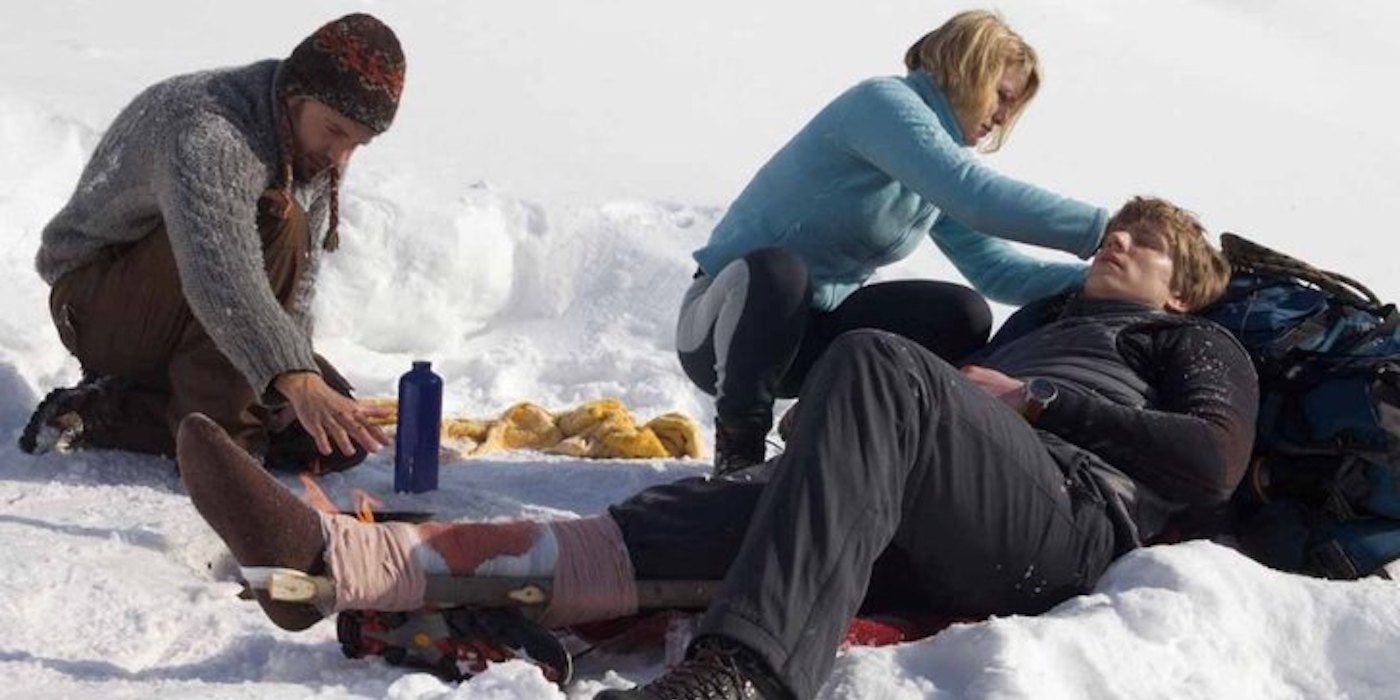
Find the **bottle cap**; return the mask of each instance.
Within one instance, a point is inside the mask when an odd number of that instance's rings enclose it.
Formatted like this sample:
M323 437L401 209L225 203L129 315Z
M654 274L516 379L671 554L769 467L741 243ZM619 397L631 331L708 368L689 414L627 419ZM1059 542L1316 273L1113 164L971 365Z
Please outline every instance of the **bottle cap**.
M412 362L412 369L417 370L427 370L431 368L431 362L424 360L416 360Z

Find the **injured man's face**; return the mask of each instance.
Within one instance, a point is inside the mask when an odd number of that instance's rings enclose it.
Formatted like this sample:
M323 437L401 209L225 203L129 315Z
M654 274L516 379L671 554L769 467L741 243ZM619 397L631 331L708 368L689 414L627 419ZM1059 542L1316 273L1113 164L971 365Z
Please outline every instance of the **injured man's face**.
M1177 312L1186 311L1187 305L1171 288L1174 267L1166 236L1149 226L1139 224L1132 229L1109 230L1087 273L1084 290L1085 297L1137 302L1156 308Z

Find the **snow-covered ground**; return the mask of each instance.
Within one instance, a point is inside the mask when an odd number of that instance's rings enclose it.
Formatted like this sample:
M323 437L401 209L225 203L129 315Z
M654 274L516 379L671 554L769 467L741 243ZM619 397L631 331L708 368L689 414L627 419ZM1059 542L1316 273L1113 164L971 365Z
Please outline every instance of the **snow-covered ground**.
M673 316L694 264L688 258L753 170L823 102L860 77L898 72L906 44L959 8L908 0L878 3L746 2L360 2L118 3L71 0L6 5L0 35L0 476L0 697L258 697L535 698L555 693L532 669L505 664L461 687L340 655L330 623L300 634L280 633L236 595L228 556L192 510L167 461L121 454L22 456L13 441L38 396L78 374L48 322L46 288L31 269L40 228L63 203L106 122L139 88L174 73L280 55L321 21L358 8L374 12L397 28L411 57L408 94L395 129L356 157L343 202L343 246L324 273L317 343L366 394L387 394L411 358L429 357L446 380L449 411L483 416L523 398L558 407L611 394L647 415L678 408L708 423L710 404L679 373L671 336ZM1197 210L1214 230L1235 230L1360 278L1387 299L1400 299L1393 230L1400 217L1400 138L1388 123L1400 102L1386 78L1400 11L1381 0L1319 6L1311 2L1028 0L997 5L1038 48L1048 69L1045 87L995 167L1109 207L1138 191L1166 196ZM1394 697L1400 684L1400 586L1392 582L1329 583L1270 572L1219 546L1196 543L1140 551L1115 564L1095 592L1040 616L957 626L923 643L843 654L825 691L830 697ZM592 462L516 455L452 465L435 495L393 497L387 457L325 481L335 498L359 487L386 498L389 507L430 508L452 518L587 513L649 485L705 471L699 462ZM589 667L571 699L656 672L653 661L620 659ZM957 277L932 251L924 251L884 275Z

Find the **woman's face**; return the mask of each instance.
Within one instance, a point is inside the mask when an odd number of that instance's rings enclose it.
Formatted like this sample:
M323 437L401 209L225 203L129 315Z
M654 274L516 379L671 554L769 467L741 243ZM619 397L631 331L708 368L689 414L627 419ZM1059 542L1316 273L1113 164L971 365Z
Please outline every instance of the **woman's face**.
M1011 64L1006 66L995 87L995 94L984 99L980 107L970 111L975 113L959 115L959 124L962 129L966 146L975 146L997 127L1006 124L1019 108L1029 79L1030 71L1026 64Z

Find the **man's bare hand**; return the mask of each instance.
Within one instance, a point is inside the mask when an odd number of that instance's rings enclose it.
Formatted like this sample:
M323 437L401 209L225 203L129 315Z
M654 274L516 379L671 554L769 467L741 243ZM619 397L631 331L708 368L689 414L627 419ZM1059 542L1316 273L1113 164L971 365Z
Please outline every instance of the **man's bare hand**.
M1025 386L1025 381L1007 375L999 371L976 365L965 365L960 370L963 375L974 384L993 396L1001 400L1019 413L1024 413L1026 407Z
M388 444L388 436L377 426L372 424L370 418L390 416L392 409L364 405L335 391L315 372L292 372L280 375L273 382L274 387L288 399L301 425L312 438L321 454L328 457L332 452L332 443L346 456L354 455L354 442L372 454Z

